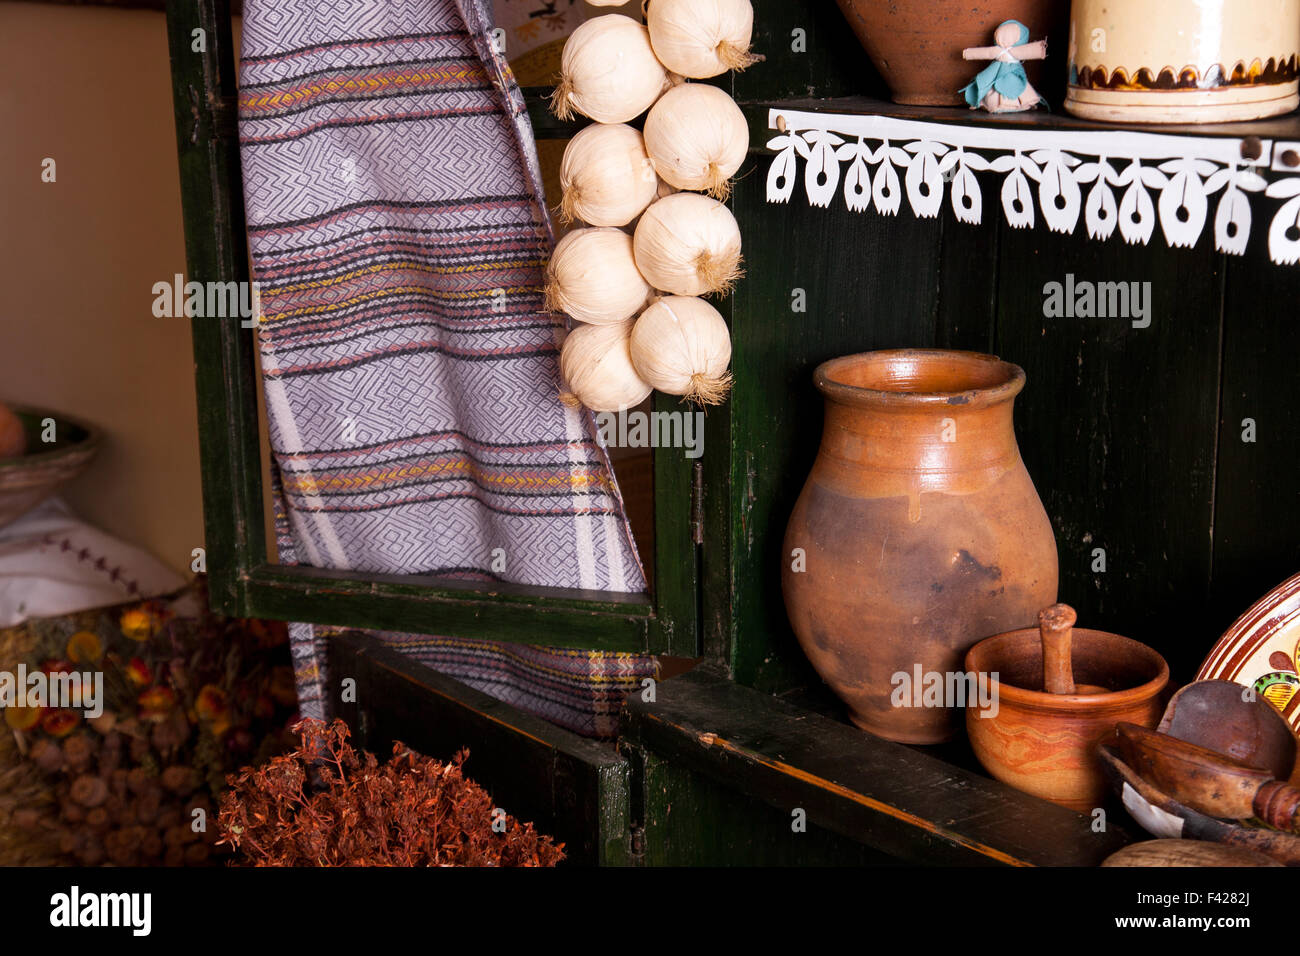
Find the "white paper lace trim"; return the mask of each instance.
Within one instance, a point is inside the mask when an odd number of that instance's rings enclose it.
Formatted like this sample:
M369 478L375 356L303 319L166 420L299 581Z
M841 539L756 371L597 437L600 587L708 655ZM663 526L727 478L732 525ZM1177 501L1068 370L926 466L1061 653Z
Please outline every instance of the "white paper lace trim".
M1252 228L1251 192L1283 200L1269 225L1269 255L1276 264L1300 263L1300 170L1285 166L1280 158L1288 149L1300 153L1300 143L1263 139L1259 159L1244 159L1239 138L1162 135L1122 130L1085 131L949 125L879 116L816 113L771 109L768 127L783 130L766 145L778 153L768 171L766 201L783 204L792 196L798 174L798 157L804 160L803 184L810 205L828 207L838 193L851 211L896 215L905 195L914 214L925 219L938 216L946 195L958 220L977 225L982 219L983 196L975 171L990 170L1002 174L1000 201L1009 226L1033 228L1039 215L1053 232L1073 233L1081 216L1092 239L1107 239L1117 230L1129 244L1148 243L1158 220L1167 244L1174 247L1195 246L1210 216L1211 197L1219 195L1213 212L1215 244L1219 251L1240 256L1246 251Z

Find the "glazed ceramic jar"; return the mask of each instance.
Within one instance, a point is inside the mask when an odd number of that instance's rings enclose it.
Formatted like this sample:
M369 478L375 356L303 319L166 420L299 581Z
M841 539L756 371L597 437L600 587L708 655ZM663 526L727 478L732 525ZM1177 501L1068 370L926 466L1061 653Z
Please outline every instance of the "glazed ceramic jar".
M788 524L783 553L783 589L789 618L800 645L821 677L847 703L853 723L880 736L907 743L938 743L951 737L962 721L960 702L920 695L918 684L962 673L964 652L984 637L1034 624L1038 610L1056 601L1058 557L1050 523L1019 454L1012 425L1013 400L1026 382L1021 368L985 354L939 350L899 350L864 353L831 360L816 368L813 380L826 399L821 447Z
M1300 52L1300 0L1073 0L1069 42L1070 82L1065 107L1070 113L1096 120L1150 123L1195 123L1242 121L1289 112L1298 106L1297 56Z

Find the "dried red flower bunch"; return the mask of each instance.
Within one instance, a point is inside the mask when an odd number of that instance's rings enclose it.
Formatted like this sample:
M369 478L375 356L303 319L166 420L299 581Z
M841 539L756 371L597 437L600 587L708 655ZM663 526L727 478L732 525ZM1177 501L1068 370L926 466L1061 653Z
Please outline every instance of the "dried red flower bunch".
M381 767L372 753L359 754L348 743L349 730L342 720L328 724L307 719L296 725L302 743L293 751L229 777L230 788L222 794L218 819L223 843L236 848L236 863L260 866L554 866L564 857L562 845L536 833L531 823L523 824L495 810L490 795L461 772L469 751L461 750L449 763L441 763L395 743L393 757Z

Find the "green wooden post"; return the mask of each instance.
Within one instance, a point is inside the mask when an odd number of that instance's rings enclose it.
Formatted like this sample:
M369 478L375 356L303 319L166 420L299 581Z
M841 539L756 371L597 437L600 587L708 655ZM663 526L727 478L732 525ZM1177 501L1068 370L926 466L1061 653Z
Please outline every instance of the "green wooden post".
M249 279L235 116L236 74L228 0L171 0L166 7L189 281L246 283ZM241 617L250 613L241 572L266 560L256 399L253 376L253 341L251 332L239 329L240 318L193 318L192 323L204 506L205 544L211 600L215 609Z

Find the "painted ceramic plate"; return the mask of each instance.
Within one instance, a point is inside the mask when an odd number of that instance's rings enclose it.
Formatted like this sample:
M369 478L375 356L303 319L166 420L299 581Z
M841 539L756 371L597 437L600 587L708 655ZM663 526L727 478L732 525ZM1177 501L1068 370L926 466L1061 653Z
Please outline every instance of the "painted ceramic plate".
M1300 574L1296 574L1267 594L1240 617L1219 640L1196 675L1197 679L1224 679L1251 686L1285 715L1293 730L1300 732Z

